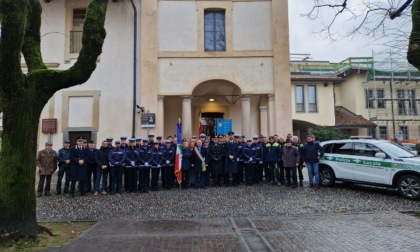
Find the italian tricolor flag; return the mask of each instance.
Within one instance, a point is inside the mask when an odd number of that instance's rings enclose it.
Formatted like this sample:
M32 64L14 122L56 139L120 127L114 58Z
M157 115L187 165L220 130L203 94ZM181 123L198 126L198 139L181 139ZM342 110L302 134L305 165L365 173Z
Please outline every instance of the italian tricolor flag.
M182 172L181 168L182 164L182 145L178 144L177 143L177 148L176 152L175 163L174 167L175 171L175 175L177 178L178 183L181 184L182 180Z

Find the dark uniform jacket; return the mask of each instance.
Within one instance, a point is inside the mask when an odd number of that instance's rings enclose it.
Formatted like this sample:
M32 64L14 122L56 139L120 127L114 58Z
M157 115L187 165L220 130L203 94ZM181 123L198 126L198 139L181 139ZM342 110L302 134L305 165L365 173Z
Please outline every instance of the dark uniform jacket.
M92 166L97 166L97 163L96 158L98 150L95 148L92 149L88 148L87 149L88 154L87 161L87 165Z
M280 160L282 148L281 147L277 142L273 142L272 145L269 141L265 146L265 160L270 163L279 162Z
M208 159L210 170L213 174L219 174L223 173L224 161L224 150L222 145L216 144L214 144L209 147L208 155Z
M243 149L243 155L244 163L251 163L255 164L256 162L257 151L255 147L256 146L250 145L252 146L245 145ZM252 158L252 161L249 160Z
M64 148L64 147L60 149L57 153L57 158L59 165L59 166L63 165L67 165L65 163L65 160L69 160L70 158L70 148ZM70 165L69 163L68 165Z
M190 169L192 153L191 149L188 147L183 147L182 150L182 163L181 167L183 171L184 170L188 171Z
M168 165L173 166L174 164L176 151L175 147L174 149L172 144L171 146L167 147L165 146L163 149L163 165ZM167 164L167 161L169 161L169 164Z
M126 158L126 153L124 149L118 148L120 149L113 149L109 152L108 156L109 162L111 167L116 166L125 166Z
M229 141L224 144L225 158L226 156L225 163L225 172L228 173L237 173L238 170L237 165L237 160L239 156L239 151L238 144L232 141L232 142ZM233 156L233 159L230 159L229 157L230 155Z
M163 149L159 147L156 149L157 148L153 148L151 164L152 166L152 168L160 168L162 166L163 156Z
M80 180L81 181L85 181L86 179L87 172L86 165L88 157L88 153L86 148L79 149L79 146L75 146L70 149L71 172L70 170L71 177L70 175L72 181ZM79 165L79 160L84 160L84 164L83 165Z
M139 163L141 168L150 168L151 164L152 156L152 149L151 149L147 146L142 146L139 150ZM147 164L148 166L145 165Z
M133 167L132 164L133 161L134 163L134 167L137 167L139 162L139 150L134 146L130 146L125 149L126 153L126 167Z

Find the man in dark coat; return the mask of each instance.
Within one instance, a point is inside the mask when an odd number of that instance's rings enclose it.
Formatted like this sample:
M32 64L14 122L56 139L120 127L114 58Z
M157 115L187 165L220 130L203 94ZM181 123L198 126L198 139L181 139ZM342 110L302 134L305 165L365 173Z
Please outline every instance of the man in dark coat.
M136 147L135 138L131 138L130 137L128 146L125 148L126 154L127 159L126 160L125 172L124 176L126 176L125 180L127 184L125 185L127 186L126 191L130 193L132 192L136 192L138 187L137 186L138 177L137 179L138 171L139 153L139 149Z
M292 188L298 187L297 186L297 178L296 169L299 164L300 158L299 151L296 146L295 148L292 144L292 141L289 137L286 141L286 147L282 147L282 152L283 164L285 169L287 182L287 186L292 186Z
M232 185L236 187L237 179L237 175L238 169L237 164L239 156L239 150L238 145L233 139L234 134L233 132L229 132L229 139L224 145L225 157L225 161L224 180L225 186L230 186L230 175L232 175Z
M188 147L188 143L185 139L182 143L182 159L181 163L182 175L182 188L184 189L188 189L189 187L189 171L190 169L192 152L189 146Z
M245 182L246 186L252 186L253 184L253 180L254 176L253 174L256 161L257 152L256 147L252 145L252 141L253 140L249 139L246 142L246 144L243 149L243 157L245 169Z
M87 171L86 164L88 157L88 153L87 149L83 147L83 137L78 137L76 146L72 147L70 150L71 172L70 171L71 177L71 188L70 193L71 197L74 197L75 191L75 187L76 181L78 181L80 190L82 196L86 196L85 187L86 177Z
M122 193L122 179L124 171L124 168L126 164L126 153L124 149L121 149L121 142L119 141L115 141L115 149L110 150L108 157L112 175L111 188L111 194L117 193L120 194Z
M170 139L165 140L165 145L163 149L163 159L162 172L163 170L162 174L162 180L165 182L163 186L166 190L170 190L173 186L174 185L173 181L174 181L173 177L174 169L175 156L176 152L176 147L174 148Z
M95 148L95 144L93 140L91 140L88 144L88 156L86 164L87 166L86 186L86 192L90 192L91 190L94 186L96 179L96 173L97 163L96 158L98 150ZM93 187L92 186L92 176L93 178Z
M213 186L217 186L215 185L221 186L221 180L222 174L224 170L224 150L222 146L218 144L218 138L213 138L213 143L214 144L209 147L208 155L209 169L210 170L213 181Z
M98 195L99 193L103 194L107 194L108 180L108 176L110 171L109 167L109 163L108 156L110 149L108 146L107 141L103 141L101 146L97 153L96 158L97 165L96 176L95 187L95 191L94 196ZM102 187L100 187L101 177L102 179Z
M152 191L158 191L158 187L159 175L161 170L163 157L163 150L164 149L160 148L160 143L156 141L154 145L152 153L151 166L152 173L151 180L151 187Z
M313 187L314 185L313 179L315 176L315 187L319 187L319 160L323 159L324 153L324 152L322 148L319 143L320 142L315 142L314 137L313 139L312 135L308 135L306 141L307 139L307 142L304 146L302 152L304 156L304 161L306 165L308 171L309 181L309 187Z
M139 188L140 192L144 193L148 193L150 181L150 172L152 156L152 150L148 145L148 139L143 139L142 143L143 143L142 147L140 147L139 152Z

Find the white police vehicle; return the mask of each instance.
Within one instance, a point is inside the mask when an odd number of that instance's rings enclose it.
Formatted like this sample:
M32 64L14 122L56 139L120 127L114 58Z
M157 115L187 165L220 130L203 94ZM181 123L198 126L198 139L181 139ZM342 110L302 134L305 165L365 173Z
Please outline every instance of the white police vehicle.
M413 154L400 146L384 140L372 140L362 139L360 140L341 140L329 141L321 143L325 153L323 158L320 162L319 168L320 172L320 184L323 186L330 186L334 185L335 181L343 181L347 182L397 188L401 196L410 199L420 199L420 157Z

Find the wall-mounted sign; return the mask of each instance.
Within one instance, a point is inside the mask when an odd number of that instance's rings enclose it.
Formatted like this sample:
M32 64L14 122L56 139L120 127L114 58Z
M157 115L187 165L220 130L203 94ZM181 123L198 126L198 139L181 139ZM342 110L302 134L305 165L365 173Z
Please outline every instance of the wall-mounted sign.
M49 134L56 133L57 127L57 119L53 118L54 119L42 119L42 133L47 134Z
M155 113L143 113L141 116L141 127L144 128L151 128L155 127Z

